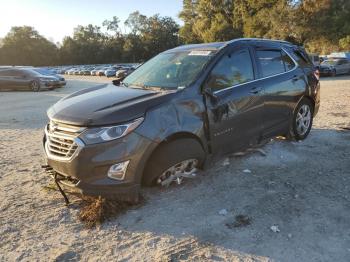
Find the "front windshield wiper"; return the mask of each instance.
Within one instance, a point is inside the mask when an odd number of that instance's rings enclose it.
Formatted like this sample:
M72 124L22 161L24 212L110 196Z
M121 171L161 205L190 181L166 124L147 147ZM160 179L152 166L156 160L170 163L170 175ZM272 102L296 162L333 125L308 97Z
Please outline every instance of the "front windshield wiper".
M164 91L164 90L166 91L172 88L167 88L159 86L155 86L149 85L144 84L143 87L144 89L151 90L160 90Z
M176 88L167 88L160 86L155 86L144 84L136 84L122 83L125 87L128 87L132 88L148 90L159 91L163 91L176 90Z

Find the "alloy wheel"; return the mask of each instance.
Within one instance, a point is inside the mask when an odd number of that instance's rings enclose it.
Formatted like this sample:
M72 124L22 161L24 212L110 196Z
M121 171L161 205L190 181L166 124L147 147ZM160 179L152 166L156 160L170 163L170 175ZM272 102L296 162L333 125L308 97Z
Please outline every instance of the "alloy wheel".
M32 82L31 86L32 90L36 92L39 91L40 87L40 85L35 81L33 82Z
M195 172L197 171L198 161L197 159L188 159L183 161L182 161L172 166L165 171L159 176L157 180L157 184L167 187L173 182L176 181L180 185L184 178L192 178L196 176Z
M310 126L311 122L311 111L309 105L305 104L301 106L297 114L296 121L296 128L299 136L300 135L304 135L308 130Z

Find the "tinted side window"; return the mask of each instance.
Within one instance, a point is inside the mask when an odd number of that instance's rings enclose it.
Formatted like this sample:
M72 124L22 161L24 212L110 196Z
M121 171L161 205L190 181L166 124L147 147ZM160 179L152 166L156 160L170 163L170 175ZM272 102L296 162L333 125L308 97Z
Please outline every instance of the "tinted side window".
M274 75L285 72L285 68L284 63L282 59L281 51L277 50L257 50L256 55L257 53L257 59L259 64L260 64L262 72L262 76L265 77Z
M243 49L232 52L230 55L225 55L215 66L211 72L208 80L207 87L208 87L215 91L253 80L254 78L253 68L250 55L248 49Z

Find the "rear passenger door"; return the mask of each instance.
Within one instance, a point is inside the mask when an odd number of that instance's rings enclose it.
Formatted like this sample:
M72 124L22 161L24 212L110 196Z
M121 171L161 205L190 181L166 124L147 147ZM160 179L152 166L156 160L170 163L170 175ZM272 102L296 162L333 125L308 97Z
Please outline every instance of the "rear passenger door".
M259 87L264 90L264 104L263 121L264 137L269 137L284 134L288 129L294 107L298 100L305 91L305 82L303 79L304 75L302 69L298 68L296 62L288 55L286 51L279 47L273 48L259 45L255 47L255 55L259 72Z

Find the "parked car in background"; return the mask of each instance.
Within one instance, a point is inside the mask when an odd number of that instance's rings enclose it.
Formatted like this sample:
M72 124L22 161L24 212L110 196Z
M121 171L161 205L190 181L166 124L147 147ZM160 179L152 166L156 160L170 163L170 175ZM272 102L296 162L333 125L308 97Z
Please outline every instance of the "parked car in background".
M331 58L322 62L320 66L320 74L324 76L334 76L342 74L350 74L350 60L345 58Z
M350 52L335 52L331 53L328 57L329 58L345 58L349 60L350 60Z
M36 92L45 89L52 89L60 86L60 81L56 77L42 74L30 68L20 68L12 67L14 68L0 69L0 90L31 90Z
M59 75L54 73L50 70L42 68L33 68L33 70L43 75L52 76L56 78L59 82L58 87L62 87L66 85L65 77L64 79L63 77Z
M97 71L101 69L101 67L98 67L94 68L94 69L90 71L90 73L92 76L96 76Z
M116 71L117 71L123 67L117 66L112 66L114 67L110 67L104 72L105 76L110 77L114 77L116 73Z
M76 68L72 68L67 71L65 72L69 75L74 75L75 73L78 69Z
M87 76L85 75L91 75L91 69L89 68L84 70L83 71L83 75Z
M109 67L105 67L101 68L101 69L96 71L96 75L99 76L104 76L105 75L105 71L109 69Z
M115 73L116 80L121 81L134 71L135 71L135 68L133 67L126 67L128 68L124 68L119 70Z
M55 175L56 183L76 189L84 194L111 197L137 196L140 184L167 186L174 182L179 183L188 177L192 177L212 155L227 153L256 145L275 136L281 135L298 140L306 139L311 129L314 117L317 113L320 105L320 85L314 66L303 48L284 41L277 41L258 39L236 39L228 42L191 45L181 46L161 53L142 65L126 78L117 88L113 85L98 86L81 90L62 99L48 110L49 122L46 127L43 142L47 163L46 170Z

